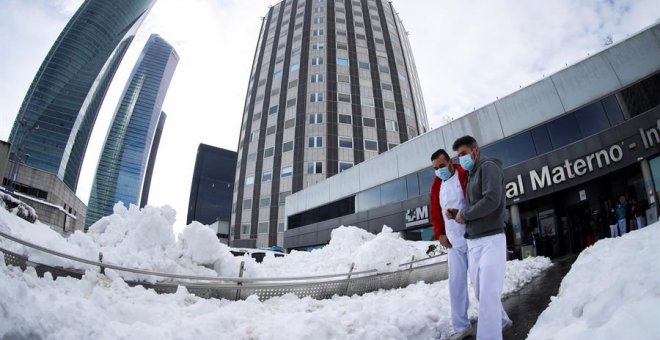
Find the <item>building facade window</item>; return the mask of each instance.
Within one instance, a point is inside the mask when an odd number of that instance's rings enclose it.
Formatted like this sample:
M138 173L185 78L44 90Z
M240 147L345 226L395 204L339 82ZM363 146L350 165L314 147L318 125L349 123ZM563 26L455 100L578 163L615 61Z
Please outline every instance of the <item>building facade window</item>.
M323 101L323 93L321 92L316 92L318 93L314 93L310 94L310 102L318 102Z
M365 106L374 107L375 105L374 99L373 97L361 96L361 105Z
M323 162L318 161L316 162L308 162L307 167L307 173L310 174L322 174L323 172Z
M351 97L349 94L337 93L337 99L338 101L350 103L351 101Z
M322 141L323 137L321 136L312 136L308 138L308 147L313 148L319 148L323 147L323 145Z
M243 199L243 204L242 209L251 209L252 207L252 200L250 199L245 199L244 201Z
M352 116L348 114L338 114L338 119L339 123L348 124L352 124Z
M363 117L363 126L368 127L376 127L376 120L373 118Z
M339 137L338 139L338 143L340 148L353 148L353 139L349 137Z
M311 61L311 64L314 65L322 65L323 63L323 58L321 57L313 57Z
M309 115L309 124L319 124L323 123L323 114L321 113L313 113Z
M258 139L259 134L260 130L255 130L250 133L249 141L252 142L257 141Z
M394 131L394 132L398 131L398 123L395 121L389 120L385 120L385 124L387 132L388 131Z
M268 170L270 171L264 171L262 174L261 182L266 182L271 181L272 177L272 170Z
M323 74L312 74L310 77L310 82L315 83L323 82L323 78L324 80Z
M353 165L353 163L347 162L339 162L338 165L338 171L341 172L342 172L352 167Z
M274 147L269 147L271 148L266 148L264 151L264 158L272 157L274 153Z
M372 140L366 140L365 138L364 143L364 148L365 150L374 151L378 151L378 144L376 141Z
M293 169L292 166L285 166L287 167L283 167L281 173L281 177L288 177L292 176Z

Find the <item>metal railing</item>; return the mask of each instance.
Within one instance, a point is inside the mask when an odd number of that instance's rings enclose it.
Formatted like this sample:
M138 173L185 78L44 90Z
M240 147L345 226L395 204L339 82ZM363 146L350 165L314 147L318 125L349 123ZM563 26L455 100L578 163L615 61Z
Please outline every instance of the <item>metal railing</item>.
M348 273L327 274L303 277L243 277L244 262L242 262L238 277L226 277L165 273L121 266L102 262L102 254L99 254L99 261L90 260L52 250L15 237L0 231L1 237L30 248L62 258L98 267L101 273L108 269L137 274L154 276L168 279L154 283L131 280L124 280L131 286L138 285L153 289L159 293L173 293L181 286L186 287L190 293L206 298L219 298L231 300L242 300L255 293L261 300L290 293L303 297L307 296L317 299L325 299L337 295L347 295L362 294L383 289L401 288L420 281L430 283L447 279L447 260L440 261L441 254L411 261L399 265L399 270L391 272L379 272L375 269L354 272L355 265L351 264ZM70 276L80 278L85 274L83 270L51 266L30 261L27 257L11 251L0 246L6 264L20 267L25 270L28 266L34 267L39 275L49 272L54 276Z

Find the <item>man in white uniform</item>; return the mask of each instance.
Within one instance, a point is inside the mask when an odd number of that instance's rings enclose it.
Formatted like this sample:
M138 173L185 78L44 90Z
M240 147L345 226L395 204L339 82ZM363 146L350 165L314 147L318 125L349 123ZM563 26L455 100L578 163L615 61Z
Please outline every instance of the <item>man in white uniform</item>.
M464 207L465 195L465 189L467 185L468 173L459 165L454 165L451 159L445 150L439 149L431 155L432 166L436 174L431 190L431 220L434 227L434 235L448 251L448 277L452 324L454 332L449 339L461 339L472 334L473 330L467 315L469 301L468 296L468 265L467 242L464 236L465 232L465 224L461 224L452 219L447 218L442 212L443 208L460 210Z

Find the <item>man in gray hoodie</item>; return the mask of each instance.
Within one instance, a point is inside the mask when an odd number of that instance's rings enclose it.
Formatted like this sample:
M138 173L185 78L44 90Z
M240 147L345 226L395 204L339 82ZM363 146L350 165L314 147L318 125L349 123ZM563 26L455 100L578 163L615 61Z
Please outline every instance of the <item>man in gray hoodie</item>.
M468 252L469 274L479 303L477 333L477 340L494 339L502 339L502 331L513 323L502 307L501 297L506 266L506 239L504 231L506 213L505 208L506 203L502 168L499 160L493 159L481 159L478 142L472 136L465 136L456 140L453 145L453 149L459 157L459 162L464 169L469 171L465 206L454 215L448 209L445 213L449 216L454 217L458 223L465 223Z

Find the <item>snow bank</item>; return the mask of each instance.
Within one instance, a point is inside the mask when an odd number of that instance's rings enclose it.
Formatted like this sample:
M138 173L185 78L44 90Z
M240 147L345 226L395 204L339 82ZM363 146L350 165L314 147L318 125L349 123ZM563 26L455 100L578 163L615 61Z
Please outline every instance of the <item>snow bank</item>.
M355 263L355 271L375 269L388 272L398 270L400 264L408 262L414 258L418 259L427 258L426 251L430 242L419 242L407 241L403 239L389 227L384 226L380 234L374 235L363 229L351 226L347 227L343 226L332 230L330 243L322 248L309 252L293 251L285 257L266 257L258 270L260 275L253 276L304 276L317 274L340 273L347 273L351 263ZM444 260L446 257L439 257L437 261Z
M507 262L506 273L503 288L503 295L507 296L511 293L516 291L531 281L535 277L552 265L552 263L550 259L546 257L531 257L523 260L513 260Z
M235 257L227 246L218 242L215 233L208 227L196 222L190 223L177 238L173 231L175 211L169 207L147 207L140 209L133 205L128 209L119 203L114 207L114 213L101 219L90 227L88 234L78 231L65 238L42 223L30 224L3 210L0 214L0 230L22 239L57 251L96 261L102 252L104 262L127 267L169 273L237 277L241 261L245 261L245 277L257 277L308 276L348 272L351 263L356 263L355 271L375 269L382 271L396 271L399 264L427 257L426 251L430 242L415 242L403 240L398 234L385 226L380 234L375 235L356 227L340 227L332 231L330 243L323 248L308 252L293 252L285 257L267 256L261 264L248 256ZM15 252L26 255L33 261L46 264L86 270L94 268L87 265L55 257L0 238L0 244ZM154 282L161 278L127 273L120 273L124 278L132 280L138 279ZM434 262L445 259L439 256Z
M89 339L182 339L186 338L205 339L270 339L281 337L296 339L424 339L435 338L450 331L450 313L447 280L431 284L419 283L400 289L370 293L351 297L336 297L326 300L316 300L287 295L261 302L254 295L245 301L230 302L226 300L200 299L181 288L174 294L159 294L141 287L129 287L121 280L111 275L106 276L90 271L80 280L65 277L54 280L49 274L39 279L31 268L24 272L17 268L4 266L4 261L0 261L0 312L0 338ZM531 258L518 262L507 262L506 282L529 282L538 272L528 268L537 268L548 262L537 258ZM476 301L471 291L469 315L473 320L477 313ZM520 285L505 285L504 295L518 289ZM359 241L352 245L359 249Z
M619 238L602 240L582 252L561 284L558 295L541 315L529 334L528 339L660 339L660 331L658 309L660 302L660 261L658 257L660 250L660 223L656 223L643 229L626 234Z
M0 191L0 208L4 208L8 210L12 213L21 218L31 223L35 222L38 218L38 216L33 208L20 200L7 193Z

